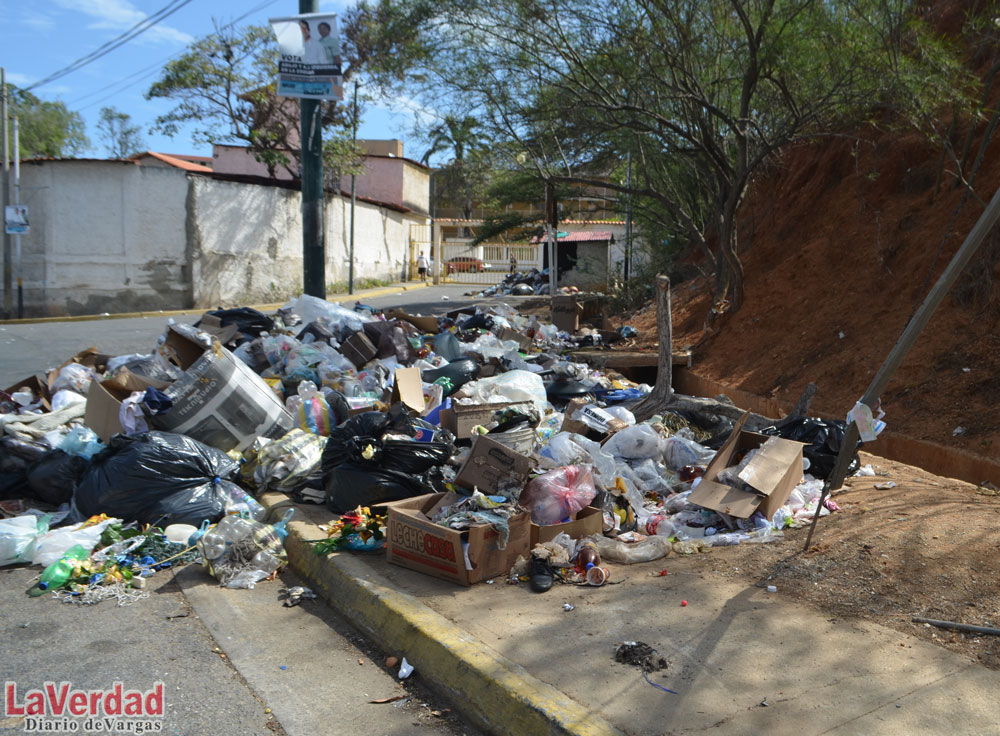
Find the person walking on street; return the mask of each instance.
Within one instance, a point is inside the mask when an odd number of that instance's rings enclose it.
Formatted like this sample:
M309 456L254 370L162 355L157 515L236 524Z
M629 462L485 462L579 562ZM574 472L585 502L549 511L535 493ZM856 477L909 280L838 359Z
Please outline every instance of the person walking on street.
M515 273L517 266L517 260L515 256L511 253L510 260L510 272L511 274Z
M426 281L428 266L429 265L428 260L423 251L421 251L417 261L418 273L422 281Z

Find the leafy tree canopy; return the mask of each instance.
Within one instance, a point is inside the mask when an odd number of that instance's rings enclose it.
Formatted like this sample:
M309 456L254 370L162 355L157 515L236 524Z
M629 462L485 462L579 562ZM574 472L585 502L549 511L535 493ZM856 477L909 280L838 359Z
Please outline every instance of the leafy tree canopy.
M8 90L11 116L17 115L19 122L19 137L20 153L23 158L46 157L69 157L77 155L88 148L90 143L85 133L85 125L81 114L69 110L62 101L44 101L28 91L9 85Z

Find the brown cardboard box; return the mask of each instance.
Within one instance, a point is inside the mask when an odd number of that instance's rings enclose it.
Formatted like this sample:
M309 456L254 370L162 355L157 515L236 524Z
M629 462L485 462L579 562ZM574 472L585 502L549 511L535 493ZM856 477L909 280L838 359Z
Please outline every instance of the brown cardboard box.
M395 380L393 385L390 403L402 402L406 406L420 414L424 412L425 402L420 371L416 366L408 368L397 368L395 372Z
M533 340L527 336L517 331L510 328L505 327L500 329L496 335L499 340L504 341L513 341L518 343L520 351L524 352L530 350L533 344Z
M410 315L399 309L386 312L386 317L390 319L394 318L400 320L408 322L416 327L422 332L426 334L437 334L439 331L437 321L437 317L431 316L420 316Z
M518 556L527 556L529 552L529 517L527 513L520 513L511 518L509 524L509 537L505 549L499 549L499 533L487 524L479 525L460 531L432 523L430 519L438 508L458 501L462 497L452 493L437 493L412 498L388 504L387 559L391 563L466 586L508 573Z
M748 417L748 412L738 422L729 437L708 466L699 484L691 493L689 502L740 518L748 518L759 510L768 520L787 501L791 492L803 477L802 451L803 443L754 433L741 429ZM722 470L737 463L737 459L750 450L759 448L769 439L776 440L765 449L757 452L739 476L755 489L755 493L736 489L718 482L717 477Z
M35 374L12 385L3 391L8 394L12 394L24 388L29 389L36 398L40 398L43 406L46 411L51 411L51 396L48 382L43 374Z
M571 521L560 524L541 526L531 523L530 543L532 548L537 544L543 543L553 540L559 533L565 533L574 539L603 533L603 512L598 508L588 506L578 512Z
M495 492L502 485L512 481L522 485L527 482L532 466L531 458L515 451L485 436L479 436L474 439L470 454L458 472L455 479L456 485L469 489L475 488L487 495Z
M107 443L110 437L123 431L120 421L120 408L125 399L135 391L143 391L150 387L162 390L167 387L169 383L132 373L126 369L121 369L113 376L103 381L92 381L88 393L84 423L96 433L103 442Z
M574 335L579 328L581 315L584 309L575 295L553 296L551 300L551 322L560 330Z
M377 354L377 350L375 346L364 332L359 331L351 335L341 346L341 353L346 357L359 369L363 368L368 362L375 358Z
M530 404L530 402L508 402L477 404L461 404L453 401L450 409L442 409L439 414L441 426L450 431L460 440L470 438L473 428L478 425L482 425L491 421L495 411L520 404Z

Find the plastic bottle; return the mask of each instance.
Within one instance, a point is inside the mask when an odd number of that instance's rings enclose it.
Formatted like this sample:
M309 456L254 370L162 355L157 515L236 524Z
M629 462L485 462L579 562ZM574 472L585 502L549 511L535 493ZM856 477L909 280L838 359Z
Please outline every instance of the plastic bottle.
M73 570L77 563L89 557L89 551L77 543L69 548L60 559L49 565L41 574L41 580L37 586L42 590L58 589L67 583L72 576Z
M600 565L601 559L599 550L595 542L588 540L584 540L579 543L577 550L576 563L579 569L586 571L593 567Z

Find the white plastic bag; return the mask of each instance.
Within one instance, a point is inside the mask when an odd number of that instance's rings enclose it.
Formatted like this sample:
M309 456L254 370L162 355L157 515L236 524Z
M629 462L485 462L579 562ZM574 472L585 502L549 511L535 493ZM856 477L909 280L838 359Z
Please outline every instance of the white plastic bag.
M53 411L59 411L67 407L77 403L85 403L87 398L76 391L67 388L57 391L52 397L51 407Z
M32 563L41 565L46 567L62 557L68 549L74 545L79 544L89 551L96 547L105 528L114 523L120 523L121 519L112 518L94 525L83 527L86 522L82 522L50 531L38 538L36 547L32 557Z
M662 444L664 461L668 468L679 470L687 465L708 465L716 453L715 449L707 448L692 440L682 436L678 433L664 439Z
M528 371L520 370L514 370L502 374L498 376L483 378L465 385L462 389L468 391L473 398L477 398L480 402L489 403L493 396L503 396L508 401L514 402L523 401L532 401L542 417L546 413L547 397L543 380L539 375Z
M8 519L0 519L0 566L25 562L29 562L34 554L38 538L48 531L49 515L40 517L30 514Z

